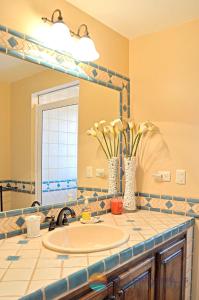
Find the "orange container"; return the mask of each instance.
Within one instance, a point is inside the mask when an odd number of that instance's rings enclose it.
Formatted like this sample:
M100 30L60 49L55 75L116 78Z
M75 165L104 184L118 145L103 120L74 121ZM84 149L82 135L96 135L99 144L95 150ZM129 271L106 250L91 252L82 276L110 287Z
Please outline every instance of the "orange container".
M115 215L119 214L122 214L123 210L123 202L121 198L114 198L112 199L111 200L111 213L113 214L117 214Z

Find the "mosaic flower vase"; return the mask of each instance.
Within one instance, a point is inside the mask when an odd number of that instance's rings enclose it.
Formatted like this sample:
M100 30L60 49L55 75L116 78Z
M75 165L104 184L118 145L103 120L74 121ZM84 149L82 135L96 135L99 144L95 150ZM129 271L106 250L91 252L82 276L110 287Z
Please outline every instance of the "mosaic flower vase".
M118 185L118 171L119 161L118 157L112 157L112 158L108 160L108 194L116 194L118 191L117 187Z
M124 158L125 174L125 186L124 199L123 206L125 210L131 211L135 211L136 209L135 189L135 182L136 164L136 158L134 157L130 158Z

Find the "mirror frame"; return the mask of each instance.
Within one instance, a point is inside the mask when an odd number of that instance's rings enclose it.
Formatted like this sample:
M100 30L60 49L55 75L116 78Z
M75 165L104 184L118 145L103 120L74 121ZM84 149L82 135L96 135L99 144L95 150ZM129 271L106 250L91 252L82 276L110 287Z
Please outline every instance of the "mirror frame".
M30 36L8 28L0 24L0 52L14 57L52 69L79 78L116 90L119 92L119 116L121 119L126 118L130 118L130 79L127 77L100 65L90 62L88 63L75 60L69 55L65 53L53 50L47 47L40 41ZM122 193L123 187L123 177L124 173L123 168L123 162L122 157L125 150L121 136L119 160L119 192ZM31 190L30 193L34 193Z

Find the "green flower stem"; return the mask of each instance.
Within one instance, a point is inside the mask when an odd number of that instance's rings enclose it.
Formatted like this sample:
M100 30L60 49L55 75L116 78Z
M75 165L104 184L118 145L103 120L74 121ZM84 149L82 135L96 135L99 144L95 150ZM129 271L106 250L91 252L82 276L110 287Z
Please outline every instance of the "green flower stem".
M138 133L135 138L134 143L132 140L131 151L131 155L130 155L132 158L133 154L134 147L136 143L139 136Z
M134 139L133 129L131 129L130 132L130 150L129 148L130 152L130 157L132 157L132 156L133 150L132 152L133 144L133 137Z
M122 131L122 132L124 136L125 143L126 151L126 155L128 158L128 148L127 139L126 135L124 131Z
M116 154L116 143L115 139L116 139L114 134L114 156L118 156Z
M115 156L113 155L113 151L112 146L111 139L112 138L108 137L110 146L111 157Z
M138 147L142 134L139 134L137 141L136 148L135 149L134 156L136 156L137 151Z
M119 135L118 133L117 139L117 143L116 152L116 156L118 156L119 146L120 141L119 136Z
M96 136L97 139L103 150L105 154L107 159L109 159L108 154L107 154L105 149L100 139Z
M108 151L108 153L111 159L111 155L108 145L104 132L102 132L103 137Z

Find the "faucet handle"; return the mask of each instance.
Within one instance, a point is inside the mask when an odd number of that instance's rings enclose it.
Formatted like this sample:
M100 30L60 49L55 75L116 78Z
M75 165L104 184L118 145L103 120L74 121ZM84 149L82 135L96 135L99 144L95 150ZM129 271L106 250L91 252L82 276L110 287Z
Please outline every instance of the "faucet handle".
M76 218L76 214L74 210L72 208L71 211L71 216L72 218Z
M55 217L54 215L50 216L48 218L48 215L45 219L45 221L50 220L49 227L49 231L51 231L55 229L56 228L56 224Z
M67 215L65 212L64 215L62 222L62 225L69 225Z

